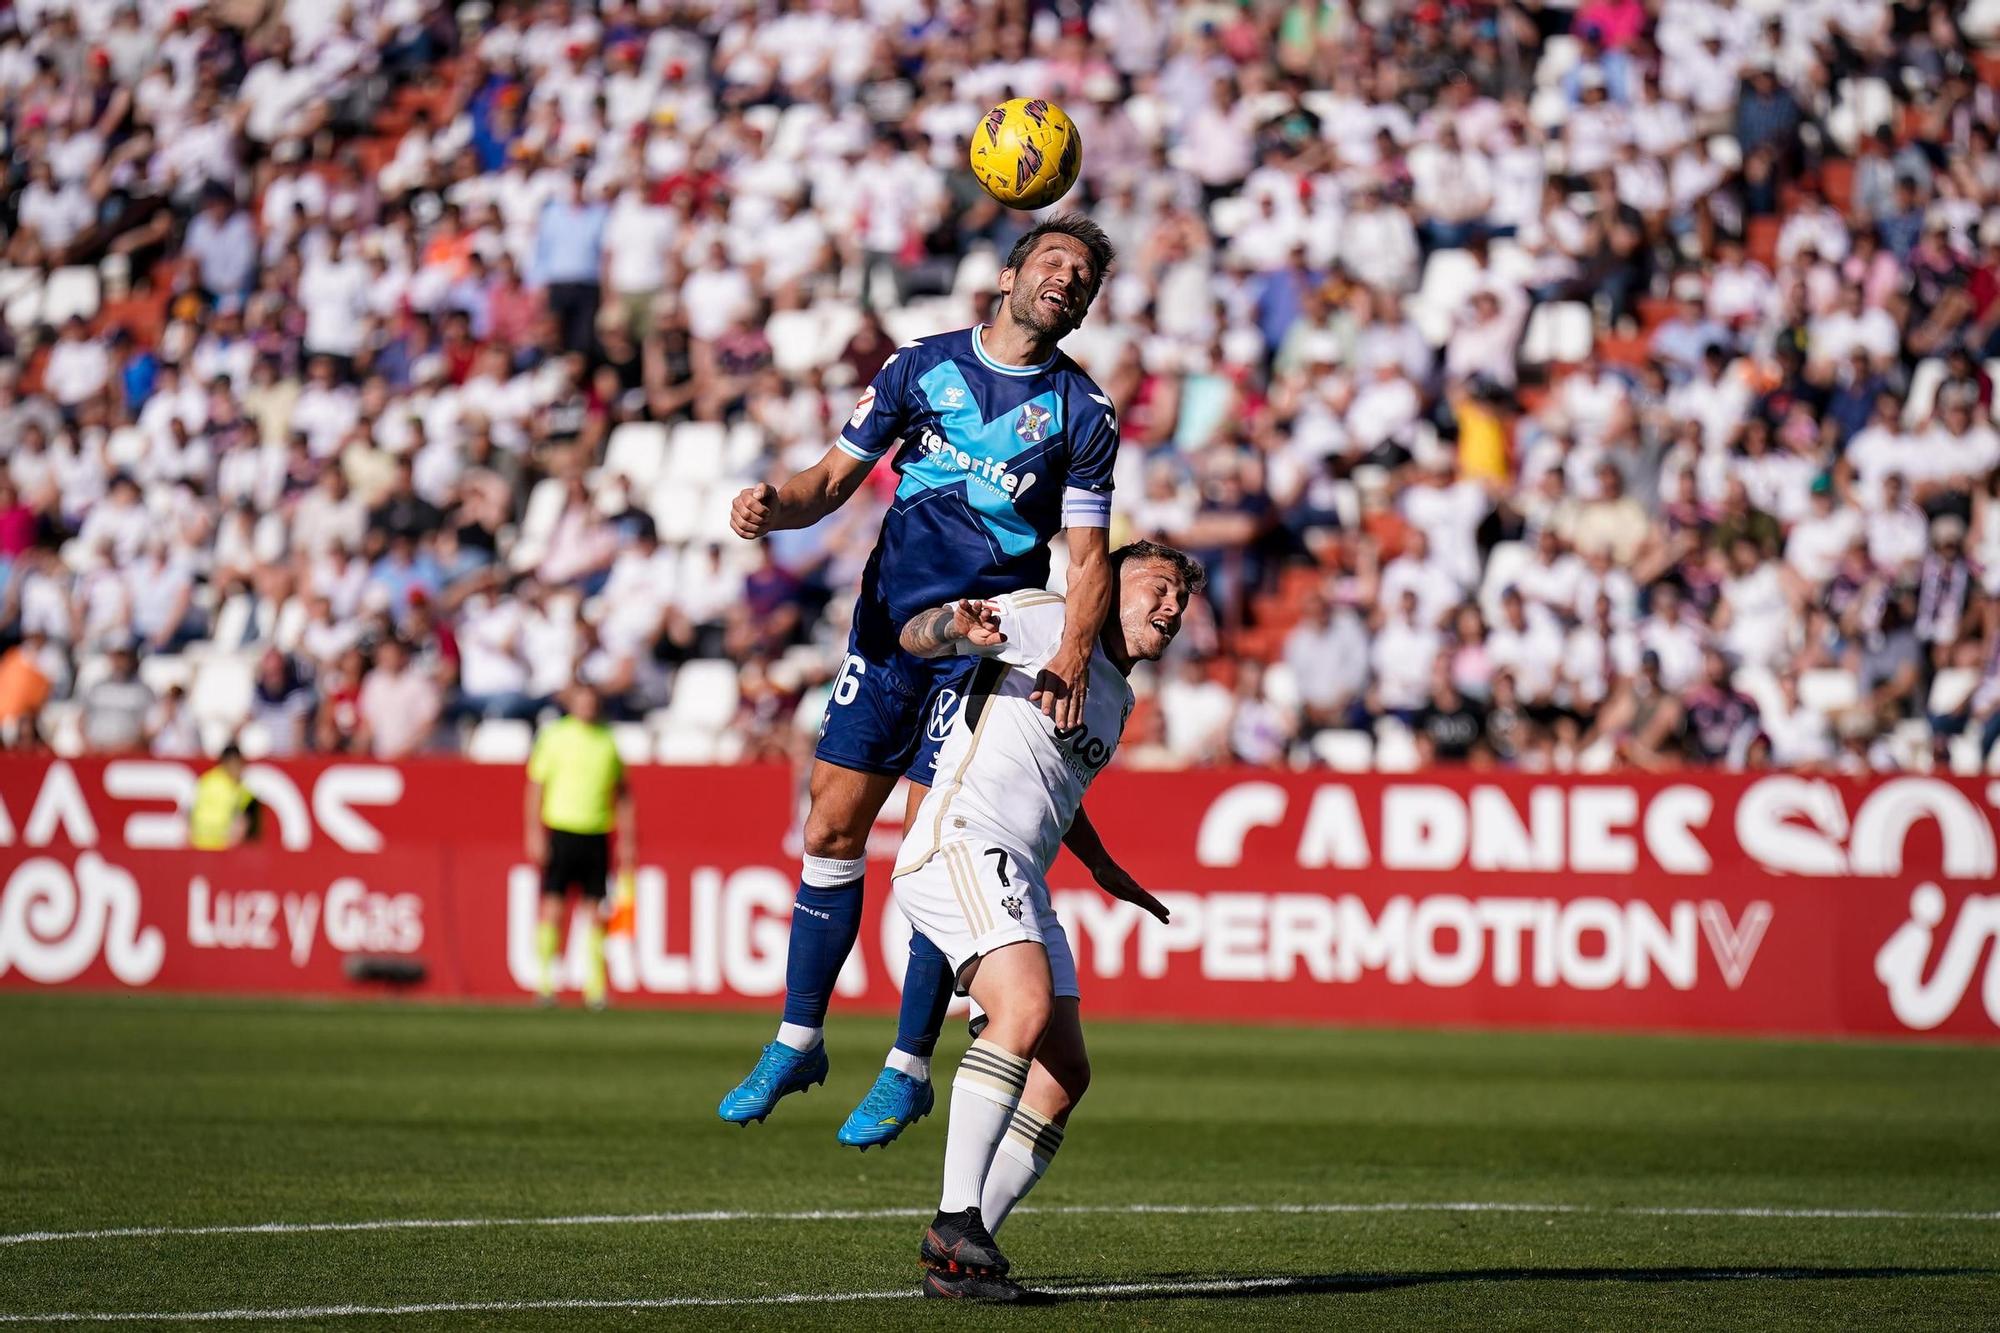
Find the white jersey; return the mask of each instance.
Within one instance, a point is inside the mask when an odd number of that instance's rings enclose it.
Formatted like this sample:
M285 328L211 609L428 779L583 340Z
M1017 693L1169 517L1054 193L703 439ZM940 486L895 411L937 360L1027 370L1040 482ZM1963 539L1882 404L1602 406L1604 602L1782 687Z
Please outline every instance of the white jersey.
M1044 879L1089 785L1113 756L1134 703L1130 683L1098 646L1093 649L1083 725L1062 733L1030 698L1039 671L1060 648L1064 624L1064 599L1044 590L1024 590L990 600L1006 642L984 648L961 642L958 650L987 658L976 669L937 761L938 780L921 806L897 857L898 875L920 866L946 845L975 841L1004 849Z

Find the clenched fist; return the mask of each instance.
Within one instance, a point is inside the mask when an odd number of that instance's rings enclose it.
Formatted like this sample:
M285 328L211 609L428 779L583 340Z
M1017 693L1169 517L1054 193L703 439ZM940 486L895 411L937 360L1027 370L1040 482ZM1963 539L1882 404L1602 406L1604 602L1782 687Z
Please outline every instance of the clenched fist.
M746 540L755 540L765 535L771 530L773 519L772 511L777 499L777 490L772 484L760 482L739 492L732 503L731 526L736 535Z

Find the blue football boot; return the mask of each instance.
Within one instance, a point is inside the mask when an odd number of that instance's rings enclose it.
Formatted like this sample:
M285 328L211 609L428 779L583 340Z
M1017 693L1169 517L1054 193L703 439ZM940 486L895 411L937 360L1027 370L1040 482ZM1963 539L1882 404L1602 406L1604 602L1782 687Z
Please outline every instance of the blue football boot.
M823 1042L806 1053L774 1040L765 1046L756 1065L744 1081L724 1096L718 1107L718 1114L725 1121L741 1125L764 1120L782 1097L824 1083L828 1073L829 1063Z
M837 1132L838 1142L864 1150L873 1146L887 1146L908 1127L932 1111L935 1101L932 1085L893 1068L884 1068L867 1094Z

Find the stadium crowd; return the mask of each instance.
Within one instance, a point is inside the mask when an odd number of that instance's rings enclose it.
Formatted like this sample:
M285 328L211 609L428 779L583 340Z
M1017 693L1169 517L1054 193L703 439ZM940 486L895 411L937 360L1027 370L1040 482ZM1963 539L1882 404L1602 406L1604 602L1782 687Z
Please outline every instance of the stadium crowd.
M1007 244L1030 222L981 195L962 158L981 110L1013 94L1059 99L1083 131L1083 182L1068 200L1105 226L1122 257L1070 350L1118 403L1122 442L1114 536L1155 535L1198 553L1213 575L1203 611L1143 690L1122 761L1404 767L1436 758L1544 769L1697 764L1858 770L1979 764L2000 738L2000 450L1989 360L2000 356L2000 118L1996 5L1863 0L1355 0L1003 3L425 0L16 0L0 17L0 100L9 174L0 216L0 564L0 736L72 751L327 751L520 757L529 724L575 676L602 688L630 758L783 757L808 747L845 643L846 615L893 476L818 528L750 546L727 537L728 495L816 459L897 343L979 318Z

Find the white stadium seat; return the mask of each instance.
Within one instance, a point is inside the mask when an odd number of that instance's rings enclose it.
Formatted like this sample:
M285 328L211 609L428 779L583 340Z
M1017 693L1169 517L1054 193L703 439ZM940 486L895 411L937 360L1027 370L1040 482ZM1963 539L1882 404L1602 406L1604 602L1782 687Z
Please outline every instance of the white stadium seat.
M1385 718L1376 725L1373 764L1376 771L1398 773L1413 771L1419 767L1420 757L1412 733L1401 723Z
M615 723L611 729L615 746L622 761L628 766L648 764L653 760L655 747L652 734L643 723Z
M1581 302L1565 301L1537 306L1529 318L1521 350L1521 361L1531 365L1580 363L1589 357L1594 345L1594 327L1589 306Z
M248 714L254 689L256 659L254 655L237 653L215 652L203 657L195 670L187 705L196 722L221 724L231 728L238 726Z
M607 444L604 467L607 472L627 478L633 495L642 496L650 493L654 483L664 469L668 450L668 429L663 425L652 422L625 422L614 428Z
M667 708L671 726L700 725L715 731L727 726L735 717L740 697L738 668L734 662L716 659L696 659L683 664L676 672Z
M50 275L43 292L41 322L58 327L74 316L89 319L96 315L101 305L101 283L98 271L93 267L78 266L57 269Z
M1942 358L1928 357L1919 362L1912 373L1908 394L1905 400L1902 422L1906 430L1914 430L1925 422L1932 413L1936 398L1946 373L1946 367Z
M1326 730L1315 734L1311 743L1312 754L1331 769L1338 772L1356 773L1369 771L1374 765L1376 751L1375 738L1367 732L1348 730Z
M696 765L714 762L717 751L716 733L701 727L676 724L667 727L660 732L657 758L660 763L672 765Z
M484 719L473 728L466 747L466 756L475 762L489 764L521 764L526 762L533 747L534 730L530 723L515 719Z
M721 424L709 422L682 422L672 428L663 477L685 484L702 485L718 479L725 474L728 443L727 432Z
M1801 673L1798 684L1798 697L1802 706L1824 714L1835 714L1854 707L1860 702L1860 683L1854 673L1841 669L1822 669Z

